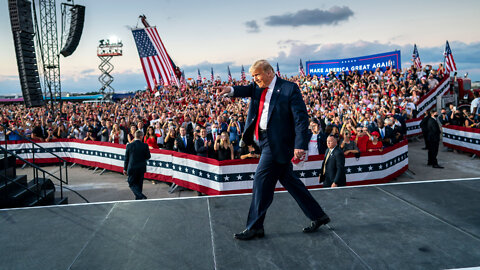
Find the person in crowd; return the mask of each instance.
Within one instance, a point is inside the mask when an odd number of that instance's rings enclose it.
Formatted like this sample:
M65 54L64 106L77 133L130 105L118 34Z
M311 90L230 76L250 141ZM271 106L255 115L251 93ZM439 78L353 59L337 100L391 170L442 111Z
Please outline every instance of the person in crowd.
M96 139L94 135L95 134L92 129L88 129L90 130L87 130L87 133L84 139L84 141L96 141Z
M439 117L439 122L443 125L448 125L450 121L450 120L448 116L445 108L442 108L441 111L441 113Z
M229 139L234 148L235 153L237 151L239 147L238 144L240 137L239 130L240 132L240 127L238 126L237 117L235 114L231 119L229 125L228 123L227 131L229 135Z
M165 145L164 145L166 150L171 150L173 151L175 147L176 137L176 132L174 128L173 127L169 127L167 133L165 140Z
M107 120L103 122L102 121L102 126L98 134L97 135L100 139L100 141L104 142L108 142L112 131L112 124L111 120Z
M366 152L367 150L367 145L369 138L368 134L368 129L361 126L357 126L359 127L356 127L356 131L355 140L354 140L360 152Z
M240 153L240 159L261 158L260 157L260 150L256 144L252 145L243 145L245 146L241 148Z
M425 135L427 136L428 159L427 165L431 166L435 168L443 169L443 167L438 164L437 158L441 131L438 124L437 119L438 113L433 109L430 113L430 117L428 120L426 128L427 131Z
M157 143L157 135L153 126L149 126L147 129L147 133L144 138L144 143L146 143L149 147L149 149L159 149L159 147Z
M130 131L127 136L127 139L128 143L132 143L135 139L135 132L137 131L137 127L135 125L131 125L130 127Z
M376 131L380 134L379 138L382 142L382 144L386 147L392 146L394 143L395 138L394 131L391 126L392 126L392 120L389 118L384 119L386 120L381 119L377 119L377 123L378 127L375 131Z
M195 154L195 150L193 140L190 136L187 136L187 132L185 127L180 127L179 131L179 136L176 138L174 148L177 152L185 153L190 154Z
M209 138L205 127L201 127L200 129L199 127L199 132L200 136L196 139L195 144L195 151L198 156L207 157L211 157L210 154L211 153L210 148L213 148L213 141L210 135L210 137Z
M156 121L154 125L155 126L154 133L156 134L157 140L157 144L159 148L164 148L164 138L165 140L164 130L160 121Z
M380 134L376 131L372 131L370 139L367 143L367 152L382 152L383 150L383 145L381 141L379 141Z
M217 155L217 158L219 161L226 160L234 159L234 151L233 146L230 141L227 132L222 132L215 142L214 147L214 149Z
M479 120L478 119L477 115L480 114L480 92L476 91L473 92L474 98L470 105L470 114L474 115L475 120Z
M151 156L148 145L142 142L143 136L143 131L139 130L135 132L135 138L134 142L130 143L126 147L125 158L123 171L124 175L128 176L128 180L129 186L135 196L135 200L141 200L148 198L142 193L143 189L143 183L144 175L146 171L147 163L146 161L151 158Z
M119 144L123 143L124 139L124 135L123 131L120 127L119 124L114 124L110 133L109 140L109 142Z
M274 189L278 180L284 186L295 199L311 222L310 226L304 228L304 232L309 233L316 231L319 227L330 222L330 219L293 171L291 160L294 156L298 159L304 158L310 137L308 127L308 115L305 103L298 85L277 77L272 66L265 60L259 60L254 63L249 70L255 82L245 86L227 86L219 87L217 92L221 97L225 94L235 97L250 97L250 105L244 133L242 139L248 145L258 144L262 150L261 157L254 176L253 194L245 231L233 235L237 240L250 240L256 237L264 237L264 231L263 224L267 210L273 200Z
M319 130L319 126L316 120L314 119L312 119L310 123L310 129L312 133L308 147L308 155L311 156L315 155L319 155L319 142L318 142L320 134Z
M36 120L34 123L35 125L34 129L32 131L31 138L34 140L41 141L45 141L46 136L48 135L45 130L43 126L42 127L42 123L40 120Z
M345 186L346 184L345 156L342 150L337 145L337 138L331 134L327 139L328 150L326 151L324 160L323 161L319 178L319 182L323 184L324 187L334 187Z
M62 123L60 123L56 128L53 133L55 139L66 139L68 136L68 132L65 125Z
M347 129L345 129L343 135L343 139L340 144L340 147L344 153L345 157L346 156L350 154L357 154L360 152L357 145L356 145L355 141L351 140L352 136L351 131Z

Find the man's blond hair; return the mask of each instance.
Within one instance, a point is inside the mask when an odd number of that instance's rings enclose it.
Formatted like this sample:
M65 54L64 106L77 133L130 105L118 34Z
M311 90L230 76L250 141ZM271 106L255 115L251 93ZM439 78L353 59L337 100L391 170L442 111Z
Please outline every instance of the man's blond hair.
M270 72L274 73L274 69L273 68L267 60L261 59L263 60L257 60L249 69L250 74L259 68L260 68L265 72L272 71Z

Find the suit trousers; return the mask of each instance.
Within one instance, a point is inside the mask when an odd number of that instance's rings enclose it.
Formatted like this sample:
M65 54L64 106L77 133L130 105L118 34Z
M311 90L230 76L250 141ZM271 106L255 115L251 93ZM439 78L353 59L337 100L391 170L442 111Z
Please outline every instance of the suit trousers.
M263 228L264 219L268 208L271 204L273 200L274 192L277 181L280 181L284 188L290 193L304 213L310 220L316 220L326 215L320 206L297 176L294 175L293 168L291 163L285 164L281 164L274 161L274 158L268 143L268 140L265 135L260 141L260 146L262 149L260 160L256 170L253 185L253 194L247 221L246 229L258 229Z
M428 164L431 165L438 165L437 157L438 153L439 146L439 142L433 141L428 141L427 145L428 153Z
M134 193L136 201L137 200L145 199L147 198L142 192L143 190L144 170L132 170L132 171L128 173L128 180L129 186L133 193Z

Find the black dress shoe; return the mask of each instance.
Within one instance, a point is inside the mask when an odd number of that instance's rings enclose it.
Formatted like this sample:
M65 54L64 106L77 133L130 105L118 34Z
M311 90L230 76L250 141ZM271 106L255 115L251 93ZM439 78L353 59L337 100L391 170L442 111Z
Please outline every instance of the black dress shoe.
M240 240L250 240L256 237L260 238L264 237L264 228L256 230L254 229L247 229L240 233L234 234L234 238Z
M325 225L330 222L330 218L326 215L323 216L323 217L316 220L312 221L310 226L304 228L303 231L305 233L311 233L316 231L321 225Z
M443 169L444 167L437 164L432 166L434 168Z

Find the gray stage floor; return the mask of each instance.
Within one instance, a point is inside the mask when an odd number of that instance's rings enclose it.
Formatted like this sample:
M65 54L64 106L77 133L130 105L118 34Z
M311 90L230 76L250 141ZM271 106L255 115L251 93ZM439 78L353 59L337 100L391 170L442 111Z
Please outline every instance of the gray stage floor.
M250 200L250 195L120 202L9 210L0 210L0 269L250 269L442 269L480 266L480 180L461 180L369 186L335 189L316 190L312 193L332 219L332 223L313 234L302 234L301 229L309 222L288 193L277 193L265 221L266 238L244 242L234 240L232 234L243 229Z

